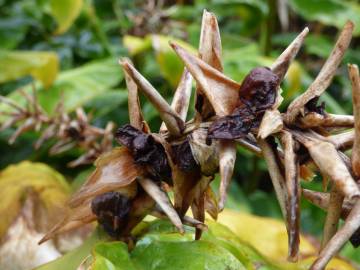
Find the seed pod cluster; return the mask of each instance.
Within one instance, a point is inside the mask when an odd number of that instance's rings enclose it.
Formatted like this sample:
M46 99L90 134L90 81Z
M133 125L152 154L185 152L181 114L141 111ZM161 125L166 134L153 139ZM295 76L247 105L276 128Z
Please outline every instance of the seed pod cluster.
M206 210L214 219L224 207L227 189L231 180L236 157L236 148L238 144L264 157L286 225L289 241L289 261L295 261L299 258L300 224L300 199L301 195L328 212L324 228L323 242L319 256L310 269L315 270L323 269L348 239L355 246L359 246L360 208L360 194L358 178L360 174L360 80L357 65L348 65L353 92L354 116L333 115L326 112L324 104L318 105L318 98L329 86L350 42L354 25L350 22L346 23L330 55L315 80L303 94L295 99L283 112L278 111L281 103L281 84L292 61L299 51L309 30L305 28L276 60L270 67L259 67L251 70L242 82L237 82L224 75L221 60L221 42L216 16L204 10L198 56L193 55L175 43L170 44L185 65L184 72L170 106L158 92L134 67L128 59L122 59L120 63L125 74L129 95L129 106L130 124L119 128L115 136L118 142L122 145L99 157L95 164L97 168L81 189L73 196L68 205L69 213L62 223L54 228L43 240L96 219L115 238L127 237L135 226L148 214L161 218L167 218L173 223L180 233L184 232L183 223L197 228L195 238L199 239L206 226L204 220ZM141 91L157 110L163 122L159 132L152 132L142 116L138 95ZM301 189L300 180L313 176L312 168L316 168L325 179L329 179L331 188L329 192L320 193ZM196 94L195 117L187 122L186 117L190 99L192 77L196 83ZM219 171L221 180L218 199L209 185ZM175 198L172 204L167 193L171 189ZM345 219L344 225L338 229L339 219ZM349 158L344 152L352 148L352 154ZM188 209L192 210L193 218L186 216ZM356 126L354 131L345 130Z
M59 101L52 115L49 115L41 106L37 97L35 86L33 85L31 94L21 89L19 91L26 101L27 105L25 108L19 107L13 100L0 95L0 102L6 104L14 110L11 112L0 112L6 116L8 120L1 125L0 131L12 127L16 127L16 130L8 140L8 144L13 144L19 136L25 132L33 130L41 133L40 138L36 141L34 146L37 151L46 141L53 139L57 142L49 150L50 155L60 154L75 148L79 148L83 153L80 157L68 164L69 167L74 167L86 164L92 164L100 154L111 150L113 141L113 134L114 124L110 121L104 129L94 126L90 124L90 117L86 114L82 108L77 108L74 117L65 112L64 107L63 100Z

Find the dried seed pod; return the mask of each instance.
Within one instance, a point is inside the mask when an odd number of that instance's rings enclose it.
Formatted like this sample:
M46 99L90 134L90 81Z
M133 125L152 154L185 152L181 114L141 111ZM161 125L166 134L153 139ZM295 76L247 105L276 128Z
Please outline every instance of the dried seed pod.
M273 110L266 110L265 114L264 115L260 124L257 136L262 139L266 138L270 135L279 132L283 129L283 124L282 117L279 111L275 109L271 109Z
M347 21L329 57L323 66L320 72L316 78L309 87L302 95L297 98L288 106L287 111L285 117L285 121L289 124L293 122L300 112L309 101L314 98L319 96L327 89L331 82L338 66L340 63L350 43L353 29L354 29L354 25L351 21Z
M203 14L200 34L199 51L199 58L214 68L222 72L223 70L221 58L222 49L221 42L220 33L216 17L211 13L205 10L204 10ZM199 121L207 119L215 114L213 107L209 101L204 93L200 85L197 85L196 92L196 99L195 108L198 114L196 117Z
M331 128L340 127L353 127L354 125L354 117L349 115L324 114L320 114L316 112L310 112L305 115L306 116L300 117L298 118L299 126L302 128L311 128L320 126L323 127L333 127Z
M349 76L351 81L352 87L353 106L353 110L355 121L355 133L351 159L352 163L352 168L356 176L360 178L360 79L359 70L356 65L348 65L349 72Z
M222 73L197 57L190 54L184 49L180 46L173 43L170 44L178 55L182 60L189 71L200 86L202 90L210 102L214 109L217 115L222 116L230 114L235 109L238 98L238 92L240 88L240 85L227 77Z
M304 42L304 40L307 35L309 31L308 27L305 27L303 31L299 34L285 50L274 62L271 66L270 69L279 77L280 81L282 81L293 59L295 58L301 47Z
M336 233L341 214L344 197L334 186L331 191L330 196L329 203L327 209L327 214L325 222L322 241L321 246L324 247Z
M342 226L332 238L322 250L318 257L312 265L310 269L313 270L320 270L324 269L326 265L330 260L351 237L360 227L360 200L358 200L354 207L345 221L344 225Z
M160 189L160 188L155 182L150 179L142 177L138 177L137 180L138 182L149 195L159 204L161 208L171 221L177 228L182 235L184 233L184 229L180 218L175 210L171 204L171 203L166 193Z
M174 97L172 101L171 107L179 116L185 123L187 115L191 96L192 84L192 77L189 72L185 68L183 73L179 84L175 92ZM167 131L166 123L162 123L159 133L163 133Z
M95 163L96 169L90 176L80 189L70 198L68 205L71 207L76 207L80 205L90 198L108 192L129 186L131 188L126 190L128 197L134 196L136 191L136 186L131 186L134 182L137 176L144 173L144 169L140 166L135 164L134 159L129 150L124 147L113 148L112 152L106 153L99 157Z
M283 216L285 220L287 220L287 216L286 205L287 195L285 184L285 180L282 172L279 166L278 158L276 153L273 149L274 147L266 140L258 139L258 144L262 151L265 160L267 164L268 169L274 188L277 197Z
M234 165L235 167L236 151L236 145L234 141L222 140L219 143L219 150L220 154L219 159L219 167L221 179L220 186L220 198L218 206L220 212L224 209L227 195L227 191L230 184L233 173Z
M202 128L193 131L189 138L189 142L192 152L194 158L199 165L201 169L202 174L206 176L210 176L215 174L218 170L219 166L219 142L216 140L212 140L210 144L208 144L207 134L207 130Z
M130 124L136 128L140 130L143 130L144 120L140 104L138 92L138 88L136 84L132 78L128 73L124 67L123 70L125 77L126 84L128 91L128 107ZM126 61L131 61L128 59L126 59Z
M281 135L281 142L283 146L284 152L285 175L285 179L287 194L286 208L287 212L287 224L289 247L289 252L288 259L291 261L297 261L299 255L300 233L300 199L301 193L300 189L299 168L299 162L294 150L294 145L295 143L291 134L287 131L283 131Z
M306 147L314 161L322 173L330 178L343 195L349 198L355 197L359 197L360 193L359 189L346 166L337 151L334 145L330 143L311 138L297 131L292 131L292 133L300 143L302 143Z
M302 192L303 196L310 202L320 208L326 211L327 211L330 203L330 194L328 193L312 191L311 190L303 189ZM341 217L342 219L346 219L350 212L354 206L355 202L353 200L349 200L345 199L342 206Z
M158 111L160 116L165 123L170 133L175 136L179 136L182 132L184 128L184 122L165 100L157 91L129 62L125 60L120 63L126 71L133 80L138 86L139 88Z

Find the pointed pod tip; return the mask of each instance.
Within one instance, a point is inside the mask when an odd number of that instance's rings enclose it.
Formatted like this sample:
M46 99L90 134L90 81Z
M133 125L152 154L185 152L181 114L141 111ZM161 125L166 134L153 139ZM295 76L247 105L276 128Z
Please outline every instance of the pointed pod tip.
M40 239L40 242L39 240L38 245L40 245L49 240L50 238L48 234L47 234L45 235L44 236L44 237Z
M347 20L345 26L345 27L354 28L354 22L350 20Z

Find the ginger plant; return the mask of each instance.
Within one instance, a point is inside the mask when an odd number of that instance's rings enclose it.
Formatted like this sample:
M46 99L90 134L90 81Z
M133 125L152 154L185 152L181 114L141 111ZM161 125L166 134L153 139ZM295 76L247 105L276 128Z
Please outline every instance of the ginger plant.
M300 49L309 30L305 28L276 60L270 67L259 67L251 70L241 83L232 80L223 73L220 34L216 18L213 14L204 11L201 29L199 52L196 57L175 43L170 44L185 65L184 73L177 88L171 106L126 58L120 61L127 82L130 123L118 129L114 137L121 145L101 155L95 162L96 169L79 191L75 193L67 204L68 212L64 219L43 238L43 242L58 234L96 220L113 237L131 242L131 230L148 214L161 218L168 218L180 233L184 232L183 224L196 227L195 239L200 239L202 231L206 229L205 210L215 219L225 205L227 189L232 177L236 156L236 146L240 145L264 157L287 228L289 248L288 257L289 261L297 261L299 256L300 212L300 195L327 211L322 244L319 256L312 266L313 270L323 269L330 260L349 239L356 248L360 243L359 139L360 83L359 72L356 65L349 65L349 73L353 91L354 116L328 114L323 105L317 105L318 98L329 86L350 42L354 25L350 21L345 24L331 53L318 75L305 92L294 100L282 113L278 109L282 102L281 84L291 63ZM152 132L143 117L139 101L140 91L158 111L163 123L158 132ZM331 185L330 191L322 193L301 189L300 179L312 177L314 166L321 174L325 183L329 178ZM195 115L193 119L186 121L191 93L192 78L196 83L196 94ZM219 171L221 180L218 199L209 185ZM174 204L168 197L168 191L174 191ZM340 218L345 219L344 226L337 228ZM344 152L352 148L351 158ZM190 208L194 217L185 215Z

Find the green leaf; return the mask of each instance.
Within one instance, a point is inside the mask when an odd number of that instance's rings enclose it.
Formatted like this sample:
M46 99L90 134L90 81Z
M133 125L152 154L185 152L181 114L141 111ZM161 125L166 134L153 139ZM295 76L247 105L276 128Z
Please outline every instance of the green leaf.
M57 54L50 52L21 51L20 51L0 51L0 83L6 82L20 78L24 76L30 75L37 79L41 81L45 88L49 87L55 79L58 73L59 66L59 62Z
M122 242L110 242L106 243L100 243L95 246L93 252L94 261L91 268L93 270L102 270L106 269L119 270L135 270L135 268L129 257L128 248L126 244Z
M56 106L63 95L65 111L70 112L76 108L84 105L91 100L111 89L120 83L123 78L123 74L119 66L114 59L106 59L104 60L92 62L81 67L62 72L58 77L53 86L48 89L44 89L37 85L39 102L48 113L53 113ZM21 106L24 106L26 102L22 95L17 91L13 91L8 97L13 100ZM5 111L10 109L4 104L0 104L0 111ZM26 92L30 93L31 87L23 88Z
M67 31L74 21L78 16L79 15L83 5L83 0L51 0L50 3L50 12L57 22L58 26L55 32L55 34L61 34Z
M289 3L293 10L308 20L315 20L320 22L326 25L334 26L340 29L344 26L346 21L349 20L353 21L355 25L354 35L360 35L360 5L355 1L328 0L319 0L315 1L311 0L290 0Z
M153 270L164 270L168 269L177 270L187 269L192 270L199 270L203 269L210 270L239 270L246 269L235 256L224 248L209 241L202 240L200 241L178 242L154 241L148 245L142 246L137 246L131 255L136 264L140 266L140 269Z

